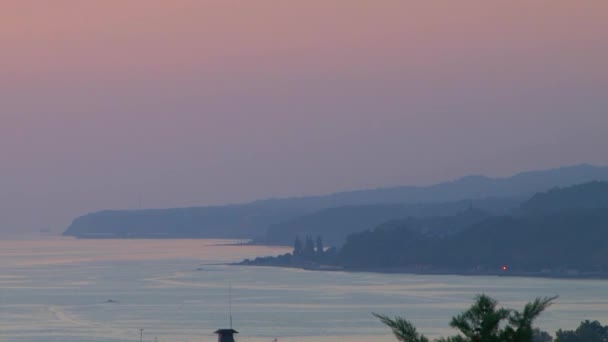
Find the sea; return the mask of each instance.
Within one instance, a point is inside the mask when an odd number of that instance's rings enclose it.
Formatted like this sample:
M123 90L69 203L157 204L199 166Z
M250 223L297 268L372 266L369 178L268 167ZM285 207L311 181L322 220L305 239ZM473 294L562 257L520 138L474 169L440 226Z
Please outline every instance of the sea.
M234 245L232 240L85 240L55 237L0 239L0 341L31 342L77 342L158 341L217 341L214 330L231 326L238 331L237 341L270 342L274 340L290 342L369 341L396 341L389 330L372 316L373 312L407 318L415 324L420 332L431 337L457 333L447 325L452 316L467 308L477 294L485 293L499 300L503 306L516 309L538 296L560 296L538 321L538 327L553 333L558 329L574 329L582 320L589 319L608 324L608 280L526 278L522 277L390 274L312 271L284 268L227 265L245 258L282 254L290 250L283 247Z

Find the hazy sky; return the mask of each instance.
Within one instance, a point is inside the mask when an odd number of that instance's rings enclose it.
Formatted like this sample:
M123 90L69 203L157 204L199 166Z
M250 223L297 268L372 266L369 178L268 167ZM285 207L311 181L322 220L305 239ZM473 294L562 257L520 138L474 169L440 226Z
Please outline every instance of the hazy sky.
M52 1L4 0L0 15L0 228L64 228L74 216L98 209L182 206L239 202L261 197L312 194L351 189L406 184L425 184L469 174L506 175L519 171L580 163L608 164L608 1L425 1L348 1L308 0L302 1L56 0Z

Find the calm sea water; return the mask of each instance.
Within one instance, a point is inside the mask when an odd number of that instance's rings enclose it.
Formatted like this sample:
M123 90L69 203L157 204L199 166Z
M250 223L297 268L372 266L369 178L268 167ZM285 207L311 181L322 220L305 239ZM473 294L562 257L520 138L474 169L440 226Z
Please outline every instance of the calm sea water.
M79 240L58 238L42 240L0 240L0 341L40 342L109 341L139 341L139 328L144 328L144 341L175 341L215 341L214 329L228 327L228 288L231 283L234 326L240 332L238 340L256 342L277 340L290 342L329 341L395 341L389 331L371 316L371 312L401 315L413 321L423 333L433 336L454 333L447 325L451 316L469 306L475 294L485 292L500 300L505 306L518 308L533 297L558 294L560 298L543 316L538 325L552 332L560 328L575 328L582 319L596 319L608 323L608 281L542 279L536 278L395 275L363 273L319 272L276 268L224 266L219 264L256 256L284 253L284 248L252 246L221 246L226 241L208 240Z

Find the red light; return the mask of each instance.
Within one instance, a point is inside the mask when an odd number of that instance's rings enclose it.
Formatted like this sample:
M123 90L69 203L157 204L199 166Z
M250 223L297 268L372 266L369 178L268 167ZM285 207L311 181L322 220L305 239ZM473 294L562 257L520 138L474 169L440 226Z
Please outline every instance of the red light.
M503 265L502 268L503 271L507 271L508 269L506 265Z

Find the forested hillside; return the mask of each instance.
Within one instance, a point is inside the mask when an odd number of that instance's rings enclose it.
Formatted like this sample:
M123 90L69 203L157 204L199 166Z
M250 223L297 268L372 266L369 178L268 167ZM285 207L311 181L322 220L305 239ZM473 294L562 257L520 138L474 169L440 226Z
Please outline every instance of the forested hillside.
M608 276L608 201L608 182L591 182L571 187L556 189L535 195L529 200L521 204L521 209L508 214L495 215L472 207L456 215L392 220L371 229L349 235L341 249L314 255L314 259L282 257L279 261L269 258L251 261L247 264L272 264L277 261L282 265L292 263L305 265L311 268L310 263L325 264L352 270L448 273L495 273L540 274L562 276Z
M523 210L524 215L509 215L489 217L471 223L468 227L456 224L457 216L443 220L443 225L436 226L428 225L426 231L407 221L400 224L383 225L372 230L349 236L341 252L341 264L351 268L372 268L417 267L421 269L482 270L498 270L505 265L509 268L524 271L584 270L590 272L608 272L608 203L603 200L608 197L608 182L594 182L563 189L556 189L536 196L522 204L522 208L544 208L540 212L536 210ZM441 226L451 227L453 234L440 234Z
M396 215L378 216L375 209L369 211L370 217L359 215L362 225L349 224L348 214L339 220L333 213L329 213L329 221L317 221L314 226L307 223L309 219L303 217L326 209L349 206L380 206L388 204L407 205L455 202L490 198L499 199L518 199L559 186L566 186L593 180L608 180L608 168L588 165L580 165L563 168L522 173L506 178L491 178L480 176L471 176L452 181L424 187L408 186L337 193L323 196L263 200L239 205L234 205L152 210L119 210L95 212L76 218L63 234L84 238L173 238L178 237L201 238L232 238L247 239L263 237L271 226L275 232L282 229L280 223L288 230L314 229L334 238L334 229L349 233L371 228L380 221L412 215L411 207ZM346 235L340 233L333 242L340 243ZM274 243L286 243L284 237L277 240L266 239ZM321 212L318 217L322 219L327 213Z
M341 246L349 234L363 231L389 221L407 219L414 219L433 218L440 218L455 215L471 208L493 214L504 214L517 207L523 200L516 198L506 198L502 199L488 198L441 203L428 203L408 205L404 204L396 204L349 206L326 209L273 225L268 230L264 236L255 241L266 244L278 244L287 245L292 243L297 236L323 236L326 244L333 246Z

